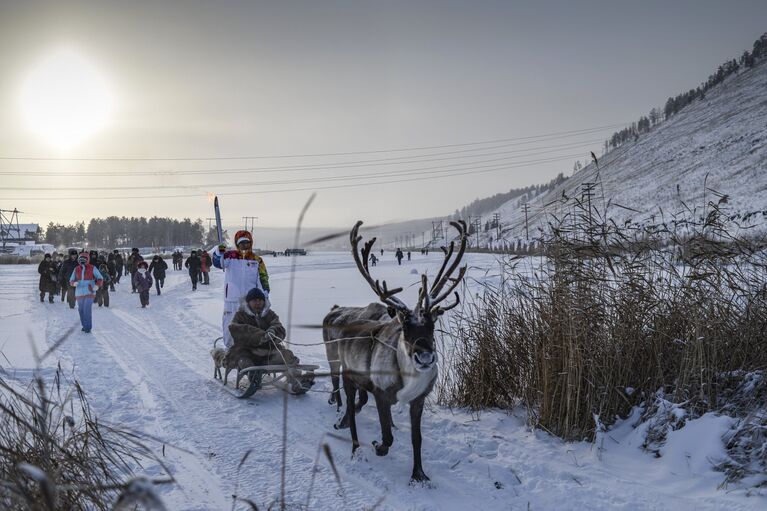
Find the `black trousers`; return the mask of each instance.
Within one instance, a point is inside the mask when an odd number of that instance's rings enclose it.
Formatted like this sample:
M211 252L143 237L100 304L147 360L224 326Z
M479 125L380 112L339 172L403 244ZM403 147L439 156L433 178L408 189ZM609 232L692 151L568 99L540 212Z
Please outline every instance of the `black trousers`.
M109 308L109 290L106 286L97 291L96 296L96 301L98 306L101 307L102 305Z

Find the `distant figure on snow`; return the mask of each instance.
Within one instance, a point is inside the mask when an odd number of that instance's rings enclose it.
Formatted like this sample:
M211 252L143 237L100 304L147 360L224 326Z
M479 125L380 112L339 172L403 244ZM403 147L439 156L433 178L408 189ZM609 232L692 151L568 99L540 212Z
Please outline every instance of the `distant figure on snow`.
M56 265L52 258L51 254L46 253L43 260L40 263L38 267L38 272L40 275L39 281L40 301L43 304L46 293L49 295L49 303L53 303L57 288L56 283L58 278Z
M75 297L77 304L83 332L90 333L92 328L92 306L97 289L103 284L103 277L97 268L88 262L90 257L87 252L81 252L77 259L77 264L69 278L69 285L75 288Z
M139 248L131 248L131 255L127 259L127 272L131 273L132 291L133 293L137 292L135 285L135 280L134 278L138 268L138 263L143 261L143 257L139 253Z
M184 262L185 266L188 270L192 284L192 290L196 292L201 262L195 250L192 250L189 258Z
M398 261L398 265L401 265L401 262L404 256L403 251L402 252L401 248L397 248L395 253L395 257L396 257Z
M133 277L133 286L138 290L141 306L143 309L149 305L149 292L152 286L152 277L148 270L148 266L146 262L142 260L137 265L136 271Z
M103 283L96 293L95 301L99 307L106 306L104 307L109 307L109 296L110 286L113 280L111 275L109 273L109 269L106 263L101 263L98 268L103 278Z
M164 285L164 281L166 276L167 265L160 255L155 255L152 260L151 264L149 266L149 270L154 277L157 295L161 295L161 289Z

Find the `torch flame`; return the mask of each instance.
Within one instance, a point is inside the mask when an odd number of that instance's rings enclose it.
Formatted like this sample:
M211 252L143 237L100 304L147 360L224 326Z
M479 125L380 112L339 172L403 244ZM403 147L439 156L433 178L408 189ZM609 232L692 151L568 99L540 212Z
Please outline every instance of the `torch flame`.
M207 199L209 203L213 203L215 199L216 195L212 192L207 192Z

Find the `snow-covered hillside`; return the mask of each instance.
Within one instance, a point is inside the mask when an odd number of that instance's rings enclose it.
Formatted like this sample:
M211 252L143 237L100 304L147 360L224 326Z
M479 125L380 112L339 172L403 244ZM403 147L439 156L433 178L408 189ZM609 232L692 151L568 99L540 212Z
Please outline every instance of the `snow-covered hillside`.
M708 414L672 434L659 459L640 448L644 438L642 426L636 427L638 412L612 429L600 448L585 442L569 443L528 427L523 409L513 415L493 410L477 415L432 404L423 415L424 468L433 481L433 488L408 486L412 456L407 408L394 408L395 443L388 457L377 458L370 443L380 435L374 403L369 403L358 418L362 447L352 460L347 431L334 431L335 407L327 404L330 382L323 379L305 396L288 398L287 509L325 509L417 510L514 509L563 510L661 510L764 510L765 498L716 489L725 476L710 467L725 455L721 436L732 425L729 418ZM223 278L214 271L211 284L192 293L186 271L170 271L162 296L151 295L150 309L142 309L126 282L118 286L109 309L94 308L94 332L80 334L77 312L58 301L52 304L38 302L36 266L0 266L0 343L2 376L21 386L29 385L34 369L30 338L40 354L71 326L76 332L47 363L41 373L49 379L59 357L68 376L81 382L99 419L157 437L166 445L161 457L179 483L161 490L169 510L230 510L232 494L255 501L263 510L279 496L282 426L282 397L278 390L262 390L248 400L238 401L215 381L209 351L212 339L220 334ZM328 368L318 325L333 304L362 305L372 300L372 294L347 253L318 253L297 259L291 341L300 360ZM389 251L374 270L374 276L405 287L403 300L414 303L421 271L434 275L442 257L417 255L399 267ZM275 310L287 321L290 258L268 258ZM468 284L473 291L480 283L495 279L496 258L485 254L468 254ZM342 482L340 489L329 465L319 449L324 441L329 444ZM156 463L145 466L145 474L158 477L162 471ZM310 496L313 467L319 458L319 470ZM253 451L237 469L247 451Z
M729 208L742 219L751 213L746 223L764 222L767 210L767 92L767 64L762 64L732 76L706 94L705 99L697 100L666 121L659 124L636 141L628 142L600 158L599 169L592 163L581 170L560 186L530 201L529 222L531 236L535 228L545 225L550 213L558 213L556 203L563 195L581 197L583 183L602 181L594 190L599 205L610 203L633 208L637 213L617 207L610 208L608 214L621 221L629 219L637 223L658 222L662 211L666 219L685 208L683 204L699 209L714 196L707 188L729 196ZM526 199L514 199L488 215L500 213L505 240L525 239L525 217L522 206Z

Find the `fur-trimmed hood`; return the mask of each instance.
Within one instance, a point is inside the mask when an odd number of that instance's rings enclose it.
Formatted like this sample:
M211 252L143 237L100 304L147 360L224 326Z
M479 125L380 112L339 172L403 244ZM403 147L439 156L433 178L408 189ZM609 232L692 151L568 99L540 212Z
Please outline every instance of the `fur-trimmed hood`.
M250 316L256 316L256 314L252 311L244 297L240 299L240 310L249 315ZM260 315L261 318L265 317L267 313L271 310L271 305L267 297L265 301L265 305L263 310Z

